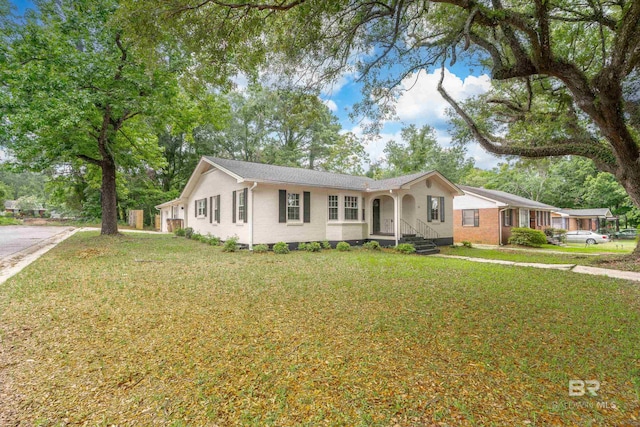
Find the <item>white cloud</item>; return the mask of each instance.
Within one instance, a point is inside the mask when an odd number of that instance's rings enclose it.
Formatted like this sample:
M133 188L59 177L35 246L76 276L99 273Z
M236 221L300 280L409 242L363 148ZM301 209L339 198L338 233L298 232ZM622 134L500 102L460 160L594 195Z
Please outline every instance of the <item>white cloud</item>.
M396 105L396 112L401 121L409 123L428 124L435 121L443 121L447 119L445 112L449 105L436 90L440 77L440 69L430 73L423 71L410 75L402 81L401 86L404 91L399 98ZM489 76L485 75L477 76L469 76L462 80L445 68L445 76L443 84L448 93L456 100L463 100L475 95L483 93L490 89L491 85Z
M338 106L337 105L333 100L327 99L328 100L323 100L323 102L332 112L336 112L338 110Z
M467 155L467 157L475 159L475 167L482 169L488 170L492 169L497 166L498 162L504 162L504 159L499 158L483 149L478 143L469 145Z

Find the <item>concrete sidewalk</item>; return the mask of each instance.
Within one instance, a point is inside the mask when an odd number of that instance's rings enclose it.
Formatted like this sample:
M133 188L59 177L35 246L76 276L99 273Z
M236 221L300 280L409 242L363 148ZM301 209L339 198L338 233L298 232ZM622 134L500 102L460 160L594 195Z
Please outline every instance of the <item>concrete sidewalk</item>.
M640 282L640 273L627 271L607 269L594 267L571 264L554 264L528 263L500 260L477 258L461 256L436 254L430 256L465 260L473 262L507 265L519 267L528 267L544 269L554 269L558 270L571 271L575 273L604 276Z

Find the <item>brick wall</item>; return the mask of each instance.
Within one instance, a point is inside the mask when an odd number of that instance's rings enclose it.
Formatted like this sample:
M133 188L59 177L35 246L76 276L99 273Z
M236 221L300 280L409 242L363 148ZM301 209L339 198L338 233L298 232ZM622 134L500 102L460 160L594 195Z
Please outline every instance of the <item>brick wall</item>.
M482 244L499 245L499 208L489 208L487 209L479 209L479 227L462 226L462 210L454 210L454 242L468 241L472 243ZM503 239L505 230L508 232L510 228L503 228Z

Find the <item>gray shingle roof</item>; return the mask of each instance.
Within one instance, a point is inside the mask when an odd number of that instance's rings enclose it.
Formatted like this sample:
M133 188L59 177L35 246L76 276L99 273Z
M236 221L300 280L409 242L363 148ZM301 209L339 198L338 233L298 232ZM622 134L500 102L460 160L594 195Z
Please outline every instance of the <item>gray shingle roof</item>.
M563 209L558 211L559 213L566 214L571 216L590 217L612 217L611 211L607 208L595 208L591 209Z
M513 207L519 207L527 209L550 210L556 211L558 208L539 202L498 190L492 190L461 185L457 186L466 193L470 193L503 203Z
M371 190L395 189L400 187L432 172L422 172L410 175L381 180L376 180L367 177L346 175L299 168L272 165L217 158L206 156L207 160L248 181L258 181L282 183L360 191Z

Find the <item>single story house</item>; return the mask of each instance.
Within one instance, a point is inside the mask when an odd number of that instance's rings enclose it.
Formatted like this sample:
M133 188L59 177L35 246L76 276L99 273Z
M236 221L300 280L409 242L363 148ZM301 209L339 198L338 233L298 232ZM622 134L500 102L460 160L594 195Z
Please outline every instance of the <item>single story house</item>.
M34 209L22 211L18 206L18 200L6 200L4 203L4 212L14 215L20 215L20 214L32 216L42 216L47 210L41 204L35 205Z
M579 230L589 230L599 232L612 232L618 229L618 218L607 208L596 208L594 209L562 209L557 211L552 214L552 226L555 228L564 229L568 231Z
M558 208L522 197L501 191L460 185L459 187L465 194L453 200L454 214L454 242L468 241L472 243L496 245L507 244L513 227L526 227L541 230L552 226L551 216Z
M161 211L162 231L169 231L169 220L180 219L184 228L189 227L201 234L209 234L225 239L237 236L238 242L251 247L256 244L272 244L282 241L293 245L297 243L326 240L332 243L345 241L355 245L374 239L385 245L395 245L405 235L418 235L429 239L439 246L453 243L453 197L463 193L438 171L424 172L383 180L297 168L246 162L205 156L199 162L178 199L155 206Z

